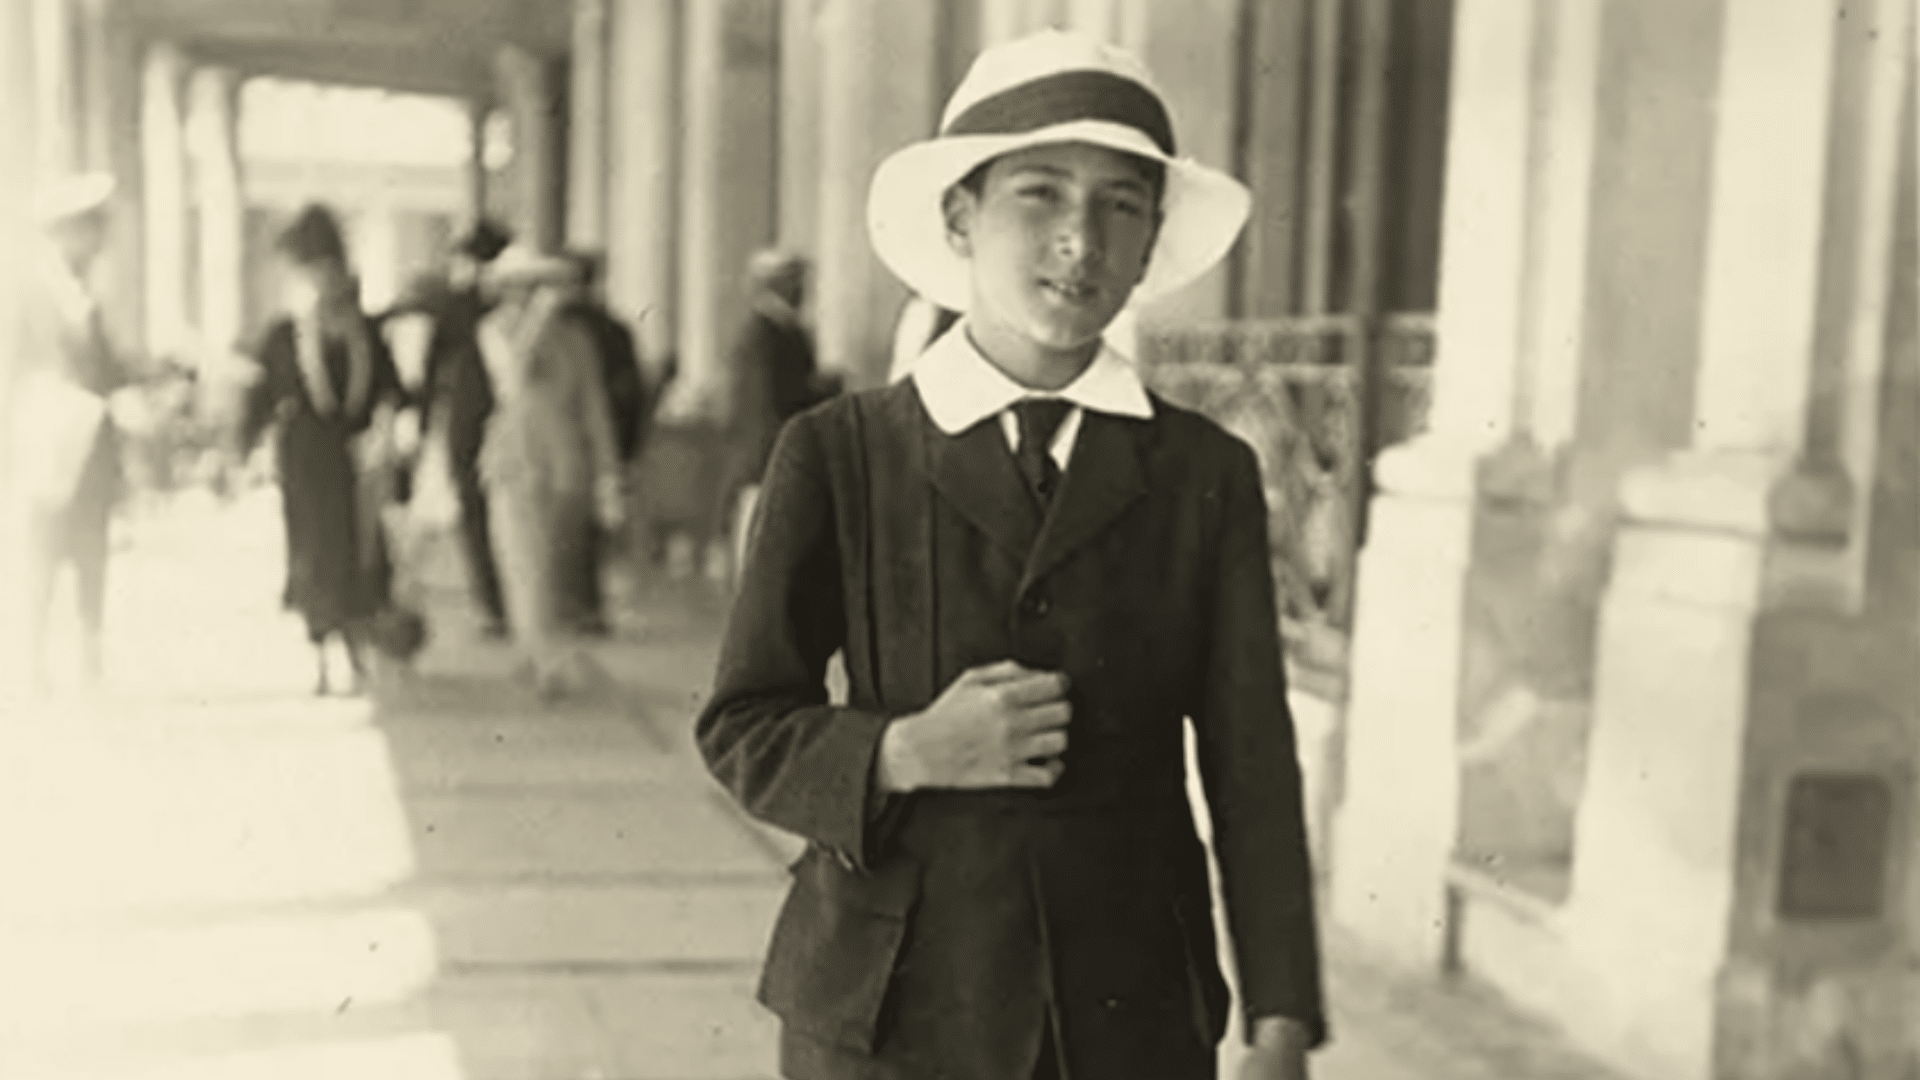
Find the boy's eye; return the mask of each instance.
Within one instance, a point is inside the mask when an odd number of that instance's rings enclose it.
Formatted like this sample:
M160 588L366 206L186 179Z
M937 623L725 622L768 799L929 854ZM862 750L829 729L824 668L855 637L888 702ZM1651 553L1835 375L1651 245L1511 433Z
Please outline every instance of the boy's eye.
M1057 187L1051 184L1037 183L1022 186L1016 189L1018 195L1024 198L1048 200L1056 198L1059 193Z

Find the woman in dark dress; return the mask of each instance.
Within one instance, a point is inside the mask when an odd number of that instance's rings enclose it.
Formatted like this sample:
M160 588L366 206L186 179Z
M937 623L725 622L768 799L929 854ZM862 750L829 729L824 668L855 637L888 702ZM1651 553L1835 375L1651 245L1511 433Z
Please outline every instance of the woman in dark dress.
M316 694L329 692L326 643L337 636L344 645L358 691L365 677L363 652L369 620L386 605L391 575L378 515L361 464L370 441L404 399L404 391L381 335L359 307L338 222L327 209L315 205L305 210L277 243L290 271L286 313L269 328L257 353L259 371L249 392L242 434L242 449L251 449L269 424L276 428L275 452L287 540L286 605L304 617L318 667Z

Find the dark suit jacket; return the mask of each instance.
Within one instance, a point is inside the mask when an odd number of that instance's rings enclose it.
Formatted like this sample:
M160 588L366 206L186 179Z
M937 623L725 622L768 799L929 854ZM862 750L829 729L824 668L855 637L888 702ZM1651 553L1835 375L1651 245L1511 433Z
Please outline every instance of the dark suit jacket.
M786 426L771 462L756 531L697 740L713 772L753 816L810 839L775 929L759 995L783 1019L782 1066L787 1077L1000 1080L1029 1076L1049 1018L1058 1024L1069 1076L1081 1080L1210 1078L1230 1002L1216 963L1207 867L1185 794L1182 720L1193 719L1248 1014L1296 1016L1325 1038L1299 770L1278 644L1263 492L1252 450L1205 419L1158 401L1151 422L1088 414L1059 494L1045 520L1024 487L995 420L948 438L930 422L912 381L822 404ZM870 767L888 720L923 708L967 668L1008 658L1070 675L1073 716L1063 778L1051 791L922 791L870 811ZM843 648L851 689L847 707L829 705L822 670Z
M755 310L746 317L729 357L732 386L732 415L728 433L728 495L739 487L760 482L775 442L785 421L818 401L813 389L817 363L808 332L796 323L780 322Z
M627 464L635 459L640 449L652 411L652 403L648 401L636 339L627 326L597 301L577 300L565 306L565 314L580 321L593 337L599 352L603 383L613 422L616 447L621 461Z
M475 291L470 290L445 293L432 308L435 322L430 341L424 381L421 423L423 430L432 423L437 409L446 408L450 465L456 484L464 489L478 489L478 461L487 422L495 405L493 389L478 347L477 327L487 308Z

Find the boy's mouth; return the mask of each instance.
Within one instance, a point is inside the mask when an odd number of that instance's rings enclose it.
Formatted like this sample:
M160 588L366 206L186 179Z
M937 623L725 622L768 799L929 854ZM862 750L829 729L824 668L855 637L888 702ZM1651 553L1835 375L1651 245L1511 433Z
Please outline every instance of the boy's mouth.
M1098 286L1086 280L1058 279L1041 278L1040 283L1043 290L1063 302L1076 305L1086 304L1094 300L1099 294Z

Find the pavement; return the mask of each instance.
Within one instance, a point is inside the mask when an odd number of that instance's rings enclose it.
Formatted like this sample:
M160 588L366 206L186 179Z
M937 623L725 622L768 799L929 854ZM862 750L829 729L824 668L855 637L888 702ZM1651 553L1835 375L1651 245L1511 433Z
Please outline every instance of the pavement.
M576 702L542 707L506 646L481 640L460 596L457 562L443 539L422 541L405 592L430 611L434 637L411 671L382 670L367 696L313 697L311 657L295 619L278 609L281 563L275 497L260 491L227 505L193 497L135 515L122 532L112 583L107 687L11 708L0 718L0 838L9 880L0 889L0 1076L36 1080L761 1080L775 1076L775 1022L752 1000L758 965L798 841L747 820L704 773L689 731L708 679L725 602L705 580L615 571L617 635L593 647L610 680ZM1336 1042L1313 1060L1318 1080L1606 1080L1606 1073L1469 981L1410 978L1374 963L1337 931L1327 933L1328 983Z

